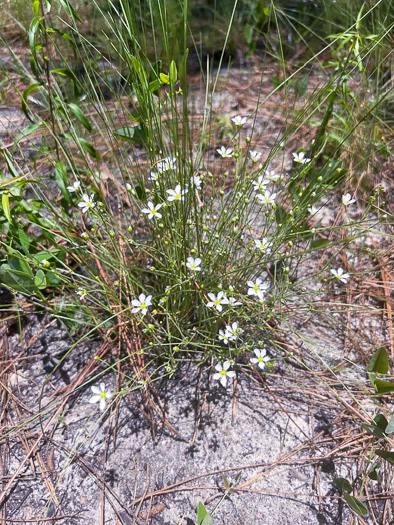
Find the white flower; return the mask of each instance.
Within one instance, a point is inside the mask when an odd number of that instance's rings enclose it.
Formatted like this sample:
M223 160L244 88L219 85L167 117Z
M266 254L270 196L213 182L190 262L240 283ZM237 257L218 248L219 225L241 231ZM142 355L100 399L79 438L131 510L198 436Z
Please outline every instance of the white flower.
M308 207L307 209L308 213L312 216L316 215L316 214L319 210L318 208L312 205L313 206Z
M262 204L266 205L270 205L272 206L275 202L276 197L277 195L276 193L272 193L268 190L266 190L261 194L257 194L256 197L260 202Z
M250 150L249 153L251 159L253 163L257 163L260 159L262 155L262 153L255 150Z
M345 284L347 284L348 280L350 276L347 272L346 274L342 268L337 268L339 269L331 269L330 271L333 276L338 280Z
M82 212L85 213L91 208L95 207L94 198L94 194L89 195L85 194L82 197L82 201L78 203L78 205L81 209Z
M194 187L198 190L200 190L201 189L202 179L200 175L194 175L192 178L192 183Z
M155 167L160 174L170 170L174 170L176 166L175 167L177 160L175 157L167 157L162 160L156 163Z
M196 272L201 271L201 259L199 258L188 257L187 260L186 266L192 271Z
M80 181L76 180L71 186L67 186L67 190L71 193L75 192L79 189L81 184Z
M292 153L293 157L293 161L297 163L303 164L307 164L311 162L311 159L306 157L305 152L302 152L298 153L294 152Z
M236 298L232 297L231 297L227 300L229 301L229 305L232 307L238 306L242 305L242 302L236 300Z
M82 288L78 288L76 292L77 295L79 296L80 300L83 300L84 298L88 293L88 291L87 290Z
M188 191L188 189L187 188L183 189L181 187L180 184L176 185L175 189L169 189L165 191L168 193L168 198L167 196L168 201L182 201L184 196Z
M157 181L159 177L159 173L153 170L151 170L150 174L151 175L147 178L153 182L155 182Z
M266 350L264 349L257 349L258 348L254 349L254 351L256 358L252 358L250 359L253 364L257 364L260 369L264 369L266 367L266 363L271 360L270 359L266 354Z
M141 210L141 212L148 215L148 219L158 218L162 218L162 214L157 211L163 206L163 203L159 203L155 205L151 201L147 203L148 208L145 208Z
M237 322L233 322L231 325L227 325L225 329L228 335L230 340L233 341L237 340L240 334L243 333L243 329L239 328Z
M236 375L234 371L229 370L230 366L230 364L228 360L227 360L222 364L218 363L214 368L218 371L213 376L214 381L215 380L219 380L222 385L222 386L226 387L227 385L227 378L232 378Z
M148 309L152 304L152 295L147 296L146 297L144 293L140 294L138 299L136 299L132 300L132 304L134 307L131 311L133 312L131 313L136 313L141 312L142 315L146 315Z
M247 117L241 117L239 114L231 119L235 126L240 127L242 127L247 121Z
M222 147L216 150L219 155L223 158L231 158L233 154L233 150L231 148L227 148L224 146L220 146Z
M264 253L268 254L271 253L272 241L270 241L266 238L265 237L261 239L262 240L256 239L254 240L256 248L257 249Z
M129 193L130 192L132 191L132 187L130 183L126 183L126 189Z
M269 288L269 283L261 281L263 280L259 278L257 278L255 282L253 281L248 281L247 284L249 287L247 293L248 295L252 296L256 296L261 300L263 300L266 293Z
M99 388L95 386L92 386L91 389L94 394L89 401L91 403L100 403L100 410L103 411L105 410L107 402L113 395L111 391L110 390L106 390L105 384L101 383Z
M252 181L252 183L254 186L254 190L257 191L263 191L263 193L266 189L266 187L270 182L269 180L265 179L263 175L260 175L256 181Z
M224 330L219 330L219 334L218 337L220 341L224 341L222 342L227 345L230 339L230 333Z
M225 296L223 291L221 291L216 295L212 293L208 293L208 297L211 301L207 302L207 307L212 308L216 308L217 311L221 312L223 309L223 305L229 304L229 301L226 296Z
M352 199L350 193L348 193L342 196L342 203L344 206L348 206L356 202L356 199Z
M276 174L273 170L267 170L265 174L268 180L272 182L276 182L280 179L280 175Z

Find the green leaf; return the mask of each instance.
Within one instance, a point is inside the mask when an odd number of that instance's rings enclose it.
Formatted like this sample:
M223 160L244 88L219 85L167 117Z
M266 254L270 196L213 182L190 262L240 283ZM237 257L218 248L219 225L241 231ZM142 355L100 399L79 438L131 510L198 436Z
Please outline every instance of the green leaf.
M16 269L12 267L8 264L2 264L0 267L0 281L11 289L22 292L30 292L34 290L35 286L33 278L28 275L24 272Z
M18 235L20 244L24 252L28 255L29 253L30 241L29 237L25 231L21 228L18 228Z
M64 162L61 161L56 163L55 168L55 180L62 194L68 203L72 202L71 201L69 193L66 186L67 186L67 171Z
M117 129L113 132L114 136L120 139L131 143L138 144L143 144L146 140L146 134L144 128L140 125L133 127L125 127Z
M197 506L197 525L212 525L213 523L213 519L211 515L209 515L202 502L199 502Z
M353 489L352 485L350 483L347 479L339 477L334 479L333 482L334 487L344 492L351 492Z
M203 520L207 515L208 514L202 502L199 502L197 506L197 525L201 525L201 524Z
M376 481L378 480L379 472L381 465L379 462L375 462L377 463L374 463L368 473L368 477L373 480Z
M46 278L44 273L42 270L38 270L36 273L34 280L35 286L39 289L44 289L46 286Z
M4 214L8 221L9 222L11 223L12 221L10 210L9 201L9 194L7 193L3 193L2 196L2 207Z
M22 130L16 137L14 141L14 147L25 137L29 136L46 123L42 122L39 122L41 123L34 123L29 125Z
M160 73L159 77L162 84L169 84L170 78L169 80L169 76L163 73Z
M66 11L72 16L79 21L82 22L82 20L75 9L72 6L69 1L70 0L59 0L59 2Z
M374 353L371 359L368 370L370 372L378 373L383 374L387 374L389 367L389 362L387 353L385 348L381 347Z
M69 103L68 106L74 115L89 132L93 131L91 125L83 113L79 106L73 103Z
M365 516L369 514L369 512L366 506L357 498L345 492L343 495L344 500L345 500L348 505L357 515L361 516Z
M377 393L381 395L384 395L390 393L394 391L394 383L387 381L375 378L373 384Z
M378 450L376 450L375 453L387 461L392 465L394 465L394 451Z

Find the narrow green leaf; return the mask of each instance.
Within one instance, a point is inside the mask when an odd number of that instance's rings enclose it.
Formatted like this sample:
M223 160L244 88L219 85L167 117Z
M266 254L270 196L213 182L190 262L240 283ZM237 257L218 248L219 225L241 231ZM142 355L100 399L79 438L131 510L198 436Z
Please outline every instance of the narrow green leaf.
M83 113L79 106L73 103L69 103L68 106L74 115L89 132L93 131L91 125L88 120Z
M81 22L82 22L82 20L75 9L72 6L69 1L70 0L59 0L59 2L66 11L67 12L76 19Z
M2 196L2 207L4 214L8 221L9 222L11 223L12 221L10 210L9 201L9 194L7 193L3 193Z
M14 141L14 147L24 138L32 134L38 129L45 124L44 122L40 122L40 123L31 124L24 128L16 137Z
M345 492L343 495L344 500L345 500L348 505L357 515L361 516L365 516L369 514L368 508L357 498Z

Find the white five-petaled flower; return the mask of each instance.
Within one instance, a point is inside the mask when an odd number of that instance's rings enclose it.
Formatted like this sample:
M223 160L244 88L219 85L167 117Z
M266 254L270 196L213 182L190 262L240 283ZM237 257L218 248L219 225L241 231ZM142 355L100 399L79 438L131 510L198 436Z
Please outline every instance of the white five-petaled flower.
M271 182L267 179L265 179L263 175L260 175L257 180L253 181L252 182L255 191L263 191L263 193L266 189L266 186Z
M175 189L170 189L166 190L166 191L168 195L167 199L171 202L174 201L182 201L184 196L188 191L188 189L186 188L182 189L180 184L179 184L177 185L176 185Z
M263 300L266 293L269 288L269 283L261 281L263 280L259 278L257 278L255 282L253 281L248 281L247 284L249 287L247 293L248 295L252 296L256 296L261 300Z
M167 157L162 160L156 163L155 167L158 172L159 173L163 173L170 170L174 170L176 166L176 161L178 160L174 157Z
M78 288L76 292L77 295L79 296L80 300L83 300L88 293L88 291L87 290L82 288Z
M221 146L220 148L216 150L219 155L223 158L231 158L233 155L233 150L230 148L226 148L225 146Z
M100 409L102 411L104 411L106 407L107 402L112 396L113 395L111 391L106 389L105 384L101 382L100 387L92 386L91 389L94 395L93 395L89 401L91 403L99 403Z
M266 205L270 205L272 206L275 202L276 197L277 195L276 193L272 193L268 190L266 190L261 194L257 194L256 197L260 202L262 204Z
M253 350L256 357L250 359L252 363L257 365L260 369L264 369L266 367L266 363L271 360L270 359L266 354L266 350L264 349L259 349L257 348Z
M67 190L71 193L75 192L80 188L81 182L78 180L71 184L73 185L67 186Z
M338 280L345 284L347 284L349 277L350 279L350 274L343 272L345 271L341 268L337 268L339 269L331 269L330 271L333 276Z
M230 335L228 331L220 329L219 332L218 339L223 342L223 343L227 345L230 339Z
M132 305L135 307L132 309L132 313L136 313L141 312L142 315L146 315L147 311L148 313L148 309L152 304L152 295L150 295L146 296L145 294L141 293L138 299L136 299L132 300Z
M237 115L231 119L235 126L238 127L242 127L247 121L247 117L243 117L239 115Z
M157 211L163 206L163 203L159 203L155 205L154 206L153 202L149 201L147 204L148 208L145 208L141 210L142 213L147 214L149 220L150 219L156 218L161 218L162 214Z
M228 298L229 304L231 307L240 306L242 305L242 302L238 301L237 300L237 299L233 297L229 297L231 298Z
M212 308L216 308L217 311L221 312L223 309L223 305L225 305L229 304L229 301L226 296L225 296L223 291L221 291L216 295L212 293L208 293L208 298L211 300L207 303L207 307Z
M262 153L258 151L254 150L250 150L249 153L251 160L253 163L257 163L260 159L262 155Z
M233 341L237 340L240 334L243 333L243 329L239 327L237 322L233 322L231 325L227 325L225 328L226 332L229 334L229 338L232 342Z
M234 371L230 370L229 371L230 365L230 363L227 359L223 364L219 363L214 368L218 371L213 376L214 381L215 380L219 380L223 387L227 387L227 378L231 378L235 377L236 373Z
M268 254L271 253L272 241L270 241L265 237L260 240L261 239L255 239L254 241L256 248L257 249L264 253Z
M94 194L89 195L85 193L82 197L82 201L78 203L78 205L81 209L82 212L85 213L91 208L95 207L94 196Z
M306 153L301 151L300 153L294 152L292 153L293 159L294 162L302 164L307 164L311 162L311 159L306 157Z
M195 272L201 271L201 259L199 258L188 257L187 260L186 266L192 271Z
M348 206L356 202L356 199L352 199L350 193L348 193L342 196L342 203L344 206Z

